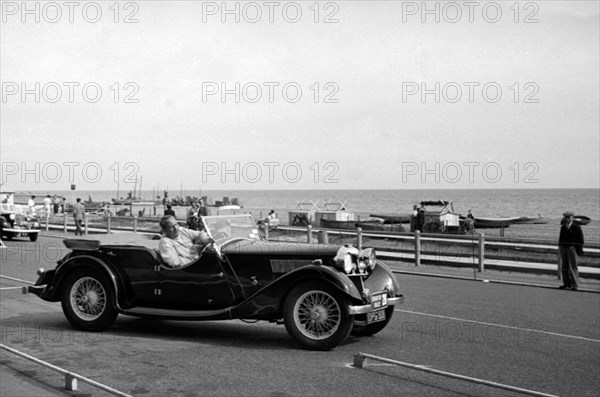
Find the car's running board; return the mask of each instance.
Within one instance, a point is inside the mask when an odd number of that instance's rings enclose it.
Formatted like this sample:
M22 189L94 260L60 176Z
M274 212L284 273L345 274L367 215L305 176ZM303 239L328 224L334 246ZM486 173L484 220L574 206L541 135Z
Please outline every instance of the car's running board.
M200 310L196 311L182 310L165 309L142 307L134 307L136 308L124 310L122 314L136 316L159 316L165 318L180 319L184 319L188 320L196 318L206 318L211 317L227 319L231 318L230 314L231 308L228 308L216 310Z

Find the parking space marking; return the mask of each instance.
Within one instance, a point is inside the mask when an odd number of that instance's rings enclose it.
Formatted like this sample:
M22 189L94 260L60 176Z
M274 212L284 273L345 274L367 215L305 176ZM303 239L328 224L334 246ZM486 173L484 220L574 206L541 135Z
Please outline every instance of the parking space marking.
M460 321L464 322L475 323L483 325L500 327L515 330L528 332L532 332L549 335L575 339L598 343L600 340L578 336L564 334L528 328L524 328L520 327L479 321L446 316L426 313L412 311L399 309L395 309L395 311L418 315L433 317L449 320Z

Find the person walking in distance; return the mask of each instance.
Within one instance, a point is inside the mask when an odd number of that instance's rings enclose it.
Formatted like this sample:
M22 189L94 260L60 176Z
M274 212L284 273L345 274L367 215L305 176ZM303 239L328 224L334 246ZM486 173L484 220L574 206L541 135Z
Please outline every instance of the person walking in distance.
M580 226L573 222L574 213L570 211L563 212L563 219L558 242L560 259L562 263L562 275L563 285L558 288L563 289L567 289L578 290L578 257L583 254L584 237Z
M76 203L73 208L73 214L75 222L76 229L75 231L75 235L83 235L82 223L85 215L85 208L83 204L81 204L81 199L77 197L76 202Z

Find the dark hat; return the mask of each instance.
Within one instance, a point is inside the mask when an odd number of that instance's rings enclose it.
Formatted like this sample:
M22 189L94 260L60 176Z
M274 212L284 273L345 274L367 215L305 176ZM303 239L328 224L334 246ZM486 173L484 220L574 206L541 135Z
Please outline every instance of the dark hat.
M566 217L573 217L575 215L573 211L567 211L563 213L563 216Z

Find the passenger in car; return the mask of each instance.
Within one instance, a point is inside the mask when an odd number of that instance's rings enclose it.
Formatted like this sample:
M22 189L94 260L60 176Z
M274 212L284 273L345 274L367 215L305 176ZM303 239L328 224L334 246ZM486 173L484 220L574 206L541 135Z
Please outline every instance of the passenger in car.
M160 224L163 234L159 244L159 252L164 262L168 265L174 267L182 267L195 261L200 258L200 253L206 246L214 241L206 232L192 230L180 227L175 217L168 215L161 219Z

